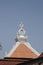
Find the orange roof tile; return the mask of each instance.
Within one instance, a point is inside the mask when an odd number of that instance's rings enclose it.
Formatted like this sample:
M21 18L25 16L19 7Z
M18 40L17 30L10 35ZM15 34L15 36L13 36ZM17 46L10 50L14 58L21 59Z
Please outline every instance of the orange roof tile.
M11 57L22 58L36 58L38 56L33 52L31 51L33 50L31 50L25 45L24 44L20 44L12 54Z
M43 57L43 52L42 52L39 57Z

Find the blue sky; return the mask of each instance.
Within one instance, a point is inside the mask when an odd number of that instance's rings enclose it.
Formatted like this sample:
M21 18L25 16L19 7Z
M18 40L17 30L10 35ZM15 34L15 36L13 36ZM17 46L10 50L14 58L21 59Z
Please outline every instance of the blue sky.
M0 49L0 57L4 56L6 51L8 54L9 52L12 48L15 43L15 40L16 34L18 30L18 26L21 21L23 22L25 27L26 33L26 34L28 37L28 42L30 42L30 43L34 49L36 49L39 53L43 52L43 0L0 0L0 45L1 43L3 47L1 51Z

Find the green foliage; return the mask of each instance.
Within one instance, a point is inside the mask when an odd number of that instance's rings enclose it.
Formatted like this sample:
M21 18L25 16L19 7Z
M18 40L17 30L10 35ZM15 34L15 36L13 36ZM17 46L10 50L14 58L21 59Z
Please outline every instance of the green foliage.
M0 43L0 51L2 49L2 45Z

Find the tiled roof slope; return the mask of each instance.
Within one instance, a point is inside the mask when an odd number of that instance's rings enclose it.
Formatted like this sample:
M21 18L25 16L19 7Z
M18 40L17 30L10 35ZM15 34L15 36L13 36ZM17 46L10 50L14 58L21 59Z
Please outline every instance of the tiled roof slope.
M39 57L43 57L43 52L42 52Z
M23 43L25 44L20 43L22 44L18 44L18 46L16 45L7 56L9 57L22 58L34 58L38 57L39 54L30 46L28 46L28 44Z
M14 53L10 56L12 57L23 58L34 58L38 56L36 55L28 48L23 44L20 44L16 50L14 51L16 52L12 52Z

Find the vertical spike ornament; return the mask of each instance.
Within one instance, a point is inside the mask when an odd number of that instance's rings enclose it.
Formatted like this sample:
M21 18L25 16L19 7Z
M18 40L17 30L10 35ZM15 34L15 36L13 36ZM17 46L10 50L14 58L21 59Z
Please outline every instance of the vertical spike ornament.
M22 22L19 24L19 28L16 38L16 42L19 42L17 41L21 42L25 42L27 40L27 36L26 38L25 33L27 31L25 31L23 23Z

